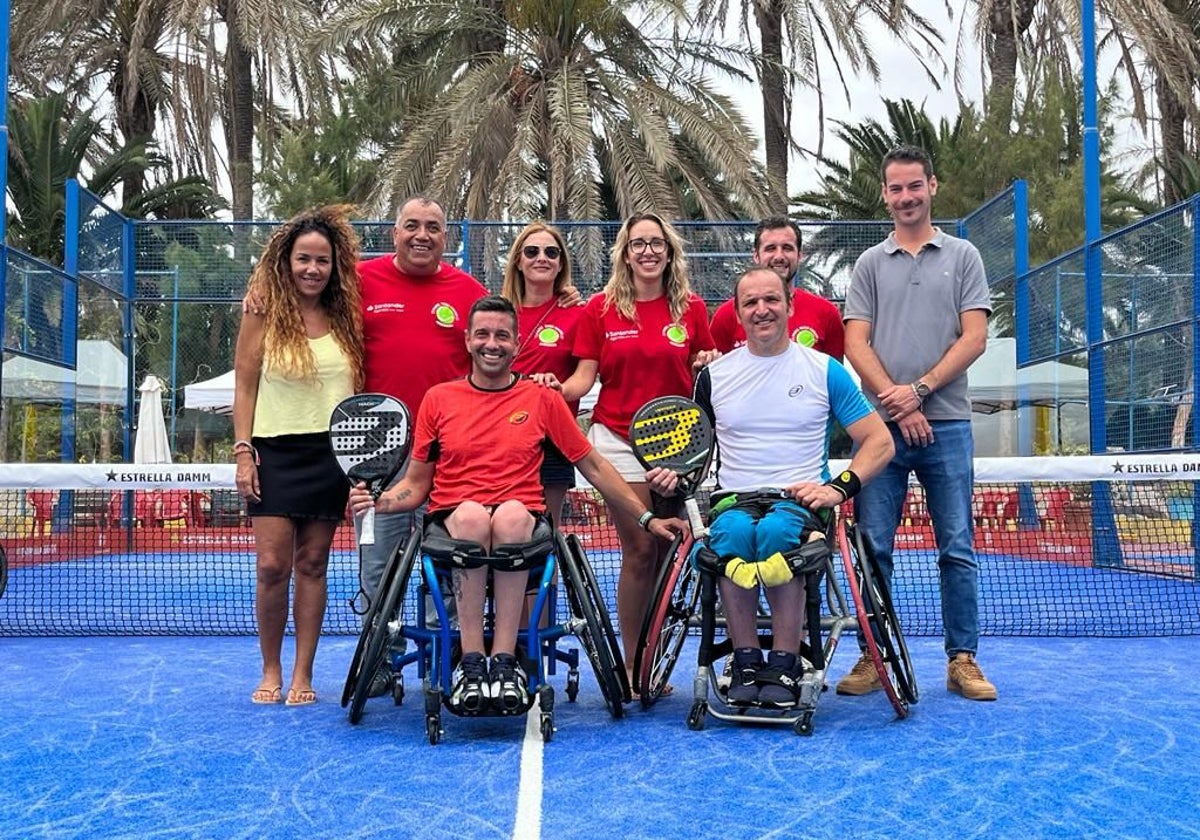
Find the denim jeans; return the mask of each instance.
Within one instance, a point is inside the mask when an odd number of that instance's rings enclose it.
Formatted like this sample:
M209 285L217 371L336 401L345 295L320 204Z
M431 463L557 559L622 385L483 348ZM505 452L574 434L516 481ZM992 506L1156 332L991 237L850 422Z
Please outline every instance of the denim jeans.
M909 474L914 473L924 489L937 547L945 652L951 657L960 652L976 653L979 633L978 608L978 566L973 550L972 492L974 447L970 421L931 421L935 441L927 447L910 447L904 440L895 424L888 424L895 446L895 456L879 475L865 485L854 501L861 534L890 585L894 566L893 553L895 534L900 523L907 494Z

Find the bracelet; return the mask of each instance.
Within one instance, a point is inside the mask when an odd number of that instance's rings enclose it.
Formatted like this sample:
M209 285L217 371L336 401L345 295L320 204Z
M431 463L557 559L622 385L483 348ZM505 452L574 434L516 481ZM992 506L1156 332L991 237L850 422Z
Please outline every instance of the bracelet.
M237 440L233 445L233 454L235 458L240 454L249 454L252 458L254 464L258 466L261 462L256 448L249 441L243 440Z
M649 522L656 517L651 510L645 510L639 517L637 521L638 526L644 530L649 532Z
M826 486L834 487L842 496L842 502L851 498L861 490L862 486L861 480L853 471L846 469L835 477L825 483Z

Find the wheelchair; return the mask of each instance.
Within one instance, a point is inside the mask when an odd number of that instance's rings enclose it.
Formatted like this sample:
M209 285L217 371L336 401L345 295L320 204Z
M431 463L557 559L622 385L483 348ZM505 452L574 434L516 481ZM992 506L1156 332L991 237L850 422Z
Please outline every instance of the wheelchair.
M549 743L555 731L555 693L547 678L556 674L559 663L567 667L565 691L569 702L575 702L579 691L579 649L560 649L559 642L567 635L575 636L593 670L608 712L615 720L622 717L631 692L616 636L596 578L577 537L555 530L547 519L540 516L530 543L495 547L489 556L480 544L451 538L441 524L432 523L397 546L388 563L367 613L341 697L352 725L360 721L374 675L380 666L389 670L394 704L401 705L405 697L404 668L415 664L421 684L426 738L435 746L443 737L442 708L457 716L524 716L536 703L542 740ZM461 654L458 633L446 593L453 568L498 564L505 569L529 568L533 601L526 626L518 633L518 657L525 660L530 701L523 709L504 711L492 708L472 713L452 705L453 673ZM414 570L418 575L411 623L404 620L405 599ZM485 637L490 640L493 606L490 582L485 609ZM560 619L559 585L565 589L570 614Z
M677 539L670 561L662 567L636 649L633 675L643 706L648 708L662 696L689 632L699 634L698 668L693 683L693 701L686 719L690 730L704 730L707 716L730 722L789 725L797 735L812 735L817 705L826 688L831 658L845 630L856 627L883 685L885 693L898 719L906 718L919 696L912 665L886 582L848 514L831 516L821 550L793 560L793 573L805 579L805 635L800 652L804 667L796 704L789 708L734 705L728 699L729 680L719 663L733 652L732 642L717 633L725 628L718 601L717 581L720 575L715 565L694 561L697 548L690 539ZM770 617L760 608L758 623L760 648L771 649Z

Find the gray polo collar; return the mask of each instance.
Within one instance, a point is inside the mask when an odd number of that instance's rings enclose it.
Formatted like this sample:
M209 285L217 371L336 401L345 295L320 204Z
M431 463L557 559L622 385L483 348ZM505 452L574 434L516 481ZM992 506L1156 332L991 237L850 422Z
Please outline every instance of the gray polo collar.
M931 245L940 249L944 246L947 236L940 228L935 226L934 229L934 235L923 247ZM894 231L888 233L884 243L884 252L890 255L903 249L894 238Z

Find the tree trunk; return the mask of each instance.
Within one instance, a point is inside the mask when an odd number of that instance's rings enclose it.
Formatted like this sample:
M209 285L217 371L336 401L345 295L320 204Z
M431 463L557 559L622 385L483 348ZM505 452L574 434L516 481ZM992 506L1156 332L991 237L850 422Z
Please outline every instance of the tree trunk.
M788 208L788 173L790 146L790 91L783 64L783 10L781 0L759 0L755 4L755 13L761 41L760 83L763 106L763 135L768 183L768 206L773 214L785 215Z
M1183 177L1182 162L1186 155L1186 109L1163 75L1159 73L1154 83L1159 112L1160 134L1162 151L1159 163L1164 175L1163 201L1166 206L1174 205L1188 196L1182 194Z
M226 107L224 111L226 141L229 153L232 211L234 219L253 219L253 145L254 123L253 98L253 56L244 39L236 18L237 0L222 0L217 8L226 26L228 43L225 61L226 77Z
M987 99L988 119L1003 133L1010 131L1016 86L1016 70L1018 61L1020 40L1031 25L1036 0L995 0L989 18L989 39L987 57L991 86Z

